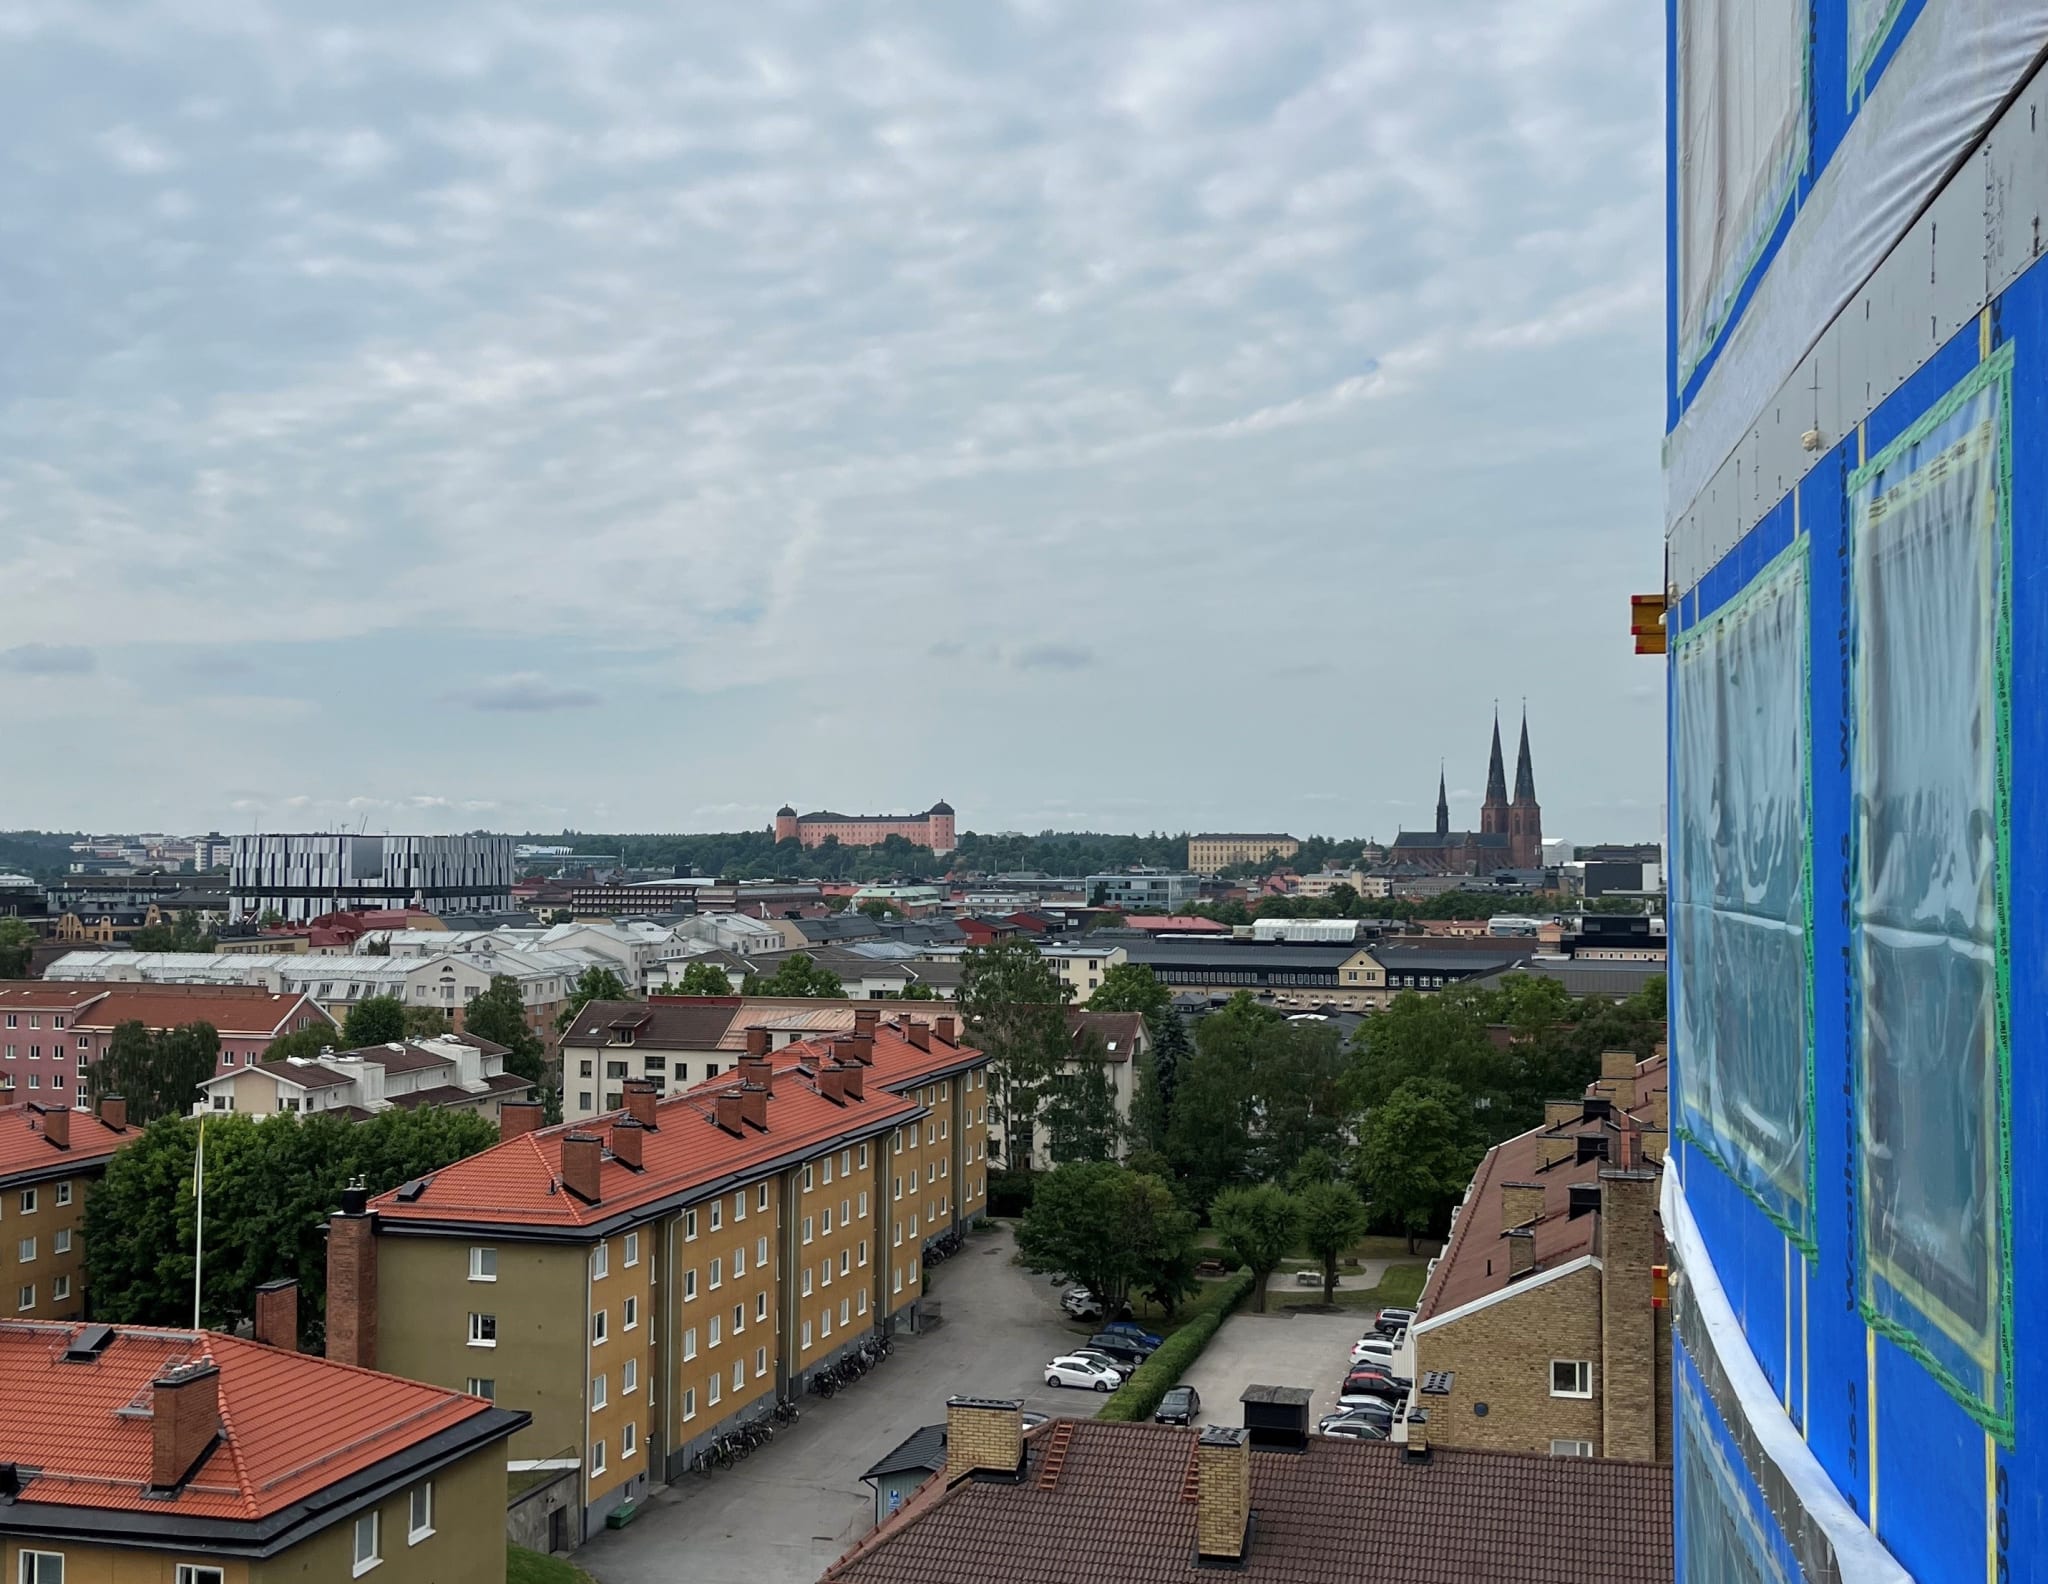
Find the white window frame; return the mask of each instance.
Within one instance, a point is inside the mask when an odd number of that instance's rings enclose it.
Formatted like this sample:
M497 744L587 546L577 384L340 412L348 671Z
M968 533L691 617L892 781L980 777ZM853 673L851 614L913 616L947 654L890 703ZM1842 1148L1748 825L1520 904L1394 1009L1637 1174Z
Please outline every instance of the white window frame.
M622 1263L625 1268L635 1268L639 1263L639 1233L629 1232L624 1235L623 1258Z
M22 1584L44 1584L43 1563L54 1563L55 1572L48 1584L63 1584L65 1557L64 1553L24 1550L19 1553L19 1577Z
M637 1453L637 1422L629 1420L624 1423L621 1432L621 1458L630 1458Z
M407 1546L415 1545L435 1534L433 1518L433 1484L430 1480L412 1488L409 1494L408 1529ZM422 1505L424 1505L424 1522L422 1522Z
M685 1361L693 1359L697 1356L698 1349L697 1342L697 1330L694 1326L684 1329L682 1336L683 1356Z
M624 1363L621 1373L622 1377L621 1386L622 1398L630 1400L637 1392L638 1359L629 1357Z
M478 1348L495 1348L497 1344L497 1318L495 1314L471 1311L468 1318L468 1346ZM487 1328L488 1336L483 1334Z
M469 1251L469 1271L468 1280L472 1282L495 1282L497 1278L497 1249L491 1246L470 1246Z
M1593 1454L1593 1445L1590 1441L1579 1439L1553 1439L1550 1443L1550 1455L1557 1457L1572 1457L1591 1458Z
M1591 1361L1581 1360L1553 1359L1550 1364L1550 1396L1557 1398L1590 1399L1593 1395L1593 1367ZM1561 1367L1576 1371L1574 1379L1583 1384L1575 1389L1559 1389L1559 1373Z
M685 1388L683 1395L683 1418L685 1422L693 1421L697 1414L695 1387Z
M488 1401L495 1401L495 1377L468 1377L466 1389L469 1395L480 1397Z
M601 1439L593 1444L591 1456L591 1478L602 1477L607 1472L606 1443Z
M606 1279L609 1270L608 1243L601 1241L594 1246L591 1257L591 1279L594 1281Z
M225 1570L219 1567L201 1564L179 1563L176 1568L175 1584L225 1584Z
M380 1513L374 1508L356 1518L352 1533L352 1548L353 1554L352 1577L360 1577L382 1564ZM368 1525L369 1553L366 1558L363 1553L364 1529Z
M55 1203L60 1207L70 1205L73 1201L73 1185L69 1182L60 1182L55 1187Z
M609 1404L608 1383L608 1376L602 1371L591 1377L591 1392L590 1411L595 1412L603 1410Z
M757 1347L755 1354L754 1376L757 1380L765 1376L767 1369L767 1348L763 1347Z
M601 1345L608 1341L609 1331L608 1310L600 1309L593 1312L591 1319L591 1346Z

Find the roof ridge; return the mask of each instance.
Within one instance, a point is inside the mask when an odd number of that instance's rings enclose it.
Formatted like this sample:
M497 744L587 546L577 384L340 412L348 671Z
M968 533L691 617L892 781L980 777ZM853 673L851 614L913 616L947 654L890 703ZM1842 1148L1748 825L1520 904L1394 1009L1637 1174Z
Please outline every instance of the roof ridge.
M254 1483L242 1455L240 1439L235 1429L233 1407L230 1401L230 1373L220 1368L220 1361L215 1352L215 1340L219 1333L204 1333L203 1338L203 1358L217 1369L217 1411L221 1426L221 1439L233 1468L235 1484L240 1501L249 1517L257 1517L260 1510L255 1497Z

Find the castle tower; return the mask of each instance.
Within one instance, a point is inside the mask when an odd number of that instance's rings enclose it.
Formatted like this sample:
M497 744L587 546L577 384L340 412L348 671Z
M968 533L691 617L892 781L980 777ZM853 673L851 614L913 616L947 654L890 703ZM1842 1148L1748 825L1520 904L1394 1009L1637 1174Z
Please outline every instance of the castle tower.
M1481 810L1481 832L1487 834L1504 834L1510 832L1510 812L1498 718L1496 710L1491 749L1486 797Z
M777 842L796 840L799 836L797 811L791 806L785 803L777 812L773 828Z
M956 847L955 811L949 803L942 799L931 807L927 815L927 844L935 854L946 854Z
M1533 769L1525 707L1523 715L1513 802L1508 812L1507 830L1510 835L1513 865L1518 868L1536 868L1542 864L1542 841L1541 814L1534 787Z

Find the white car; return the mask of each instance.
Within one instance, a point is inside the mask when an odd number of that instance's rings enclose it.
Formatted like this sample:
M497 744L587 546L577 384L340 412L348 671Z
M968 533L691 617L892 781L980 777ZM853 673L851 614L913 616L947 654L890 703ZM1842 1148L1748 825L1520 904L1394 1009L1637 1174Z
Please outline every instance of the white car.
M1062 1308L1071 1316L1079 1319L1101 1315L1101 1305L1085 1288L1075 1287L1067 1290L1062 1297Z
M1121 1383L1121 1377L1116 1370L1103 1363L1076 1355L1057 1357L1045 1367L1046 1385L1056 1387L1076 1387L1106 1392L1114 1391Z
M1355 1343L1350 1352L1350 1362L1355 1365L1371 1360L1392 1366L1396 1355L1396 1345L1386 1338L1374 1335L1361 1338Z

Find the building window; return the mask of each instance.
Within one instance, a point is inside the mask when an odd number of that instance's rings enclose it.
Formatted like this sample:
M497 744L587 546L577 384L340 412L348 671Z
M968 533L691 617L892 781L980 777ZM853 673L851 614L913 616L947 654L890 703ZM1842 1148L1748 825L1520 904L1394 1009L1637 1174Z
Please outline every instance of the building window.
M734 1306L733 1312L732 1331L735 1336L745 1330L745 1311L743 1303Z
M622 1369L622 1398L631 1399L637 1391L637 1359L627 1358Z
M33 1309L36 1299L36 1287L32 1284L23 1284L18 1291L18 1310L27 1311Z
M22 1191L20 1195L20 1209L23 1214L34 1213L38 1210L38 1190L31 1188Z
M756 1380L766 1375L767 1365L767 1351L765 1347L758 1347L755 1354L754 1365L754 1373Z
M592 1091L578 1091L578 1109L582 1112L589 1112L594 1109Z
M636 1231L625 1234L623 1248L623 1263L626 1268L636 1267L639 1262L639 1235Z
M469 1251L469 1280L473 1282L495 1282L497 1270L497 1250L493 1247L472 1246Z
M53 1302L61 1302L67 1300L71 1295L71 1278L67 1276L58 1276L53 1278L52 1289Z
M1590 1441L1553 1439L1550 1443L1550 1451L1552 1456L1589 1458L1593 1456L1593 1446Z
M867 1240L863 1238L858 1243L858 1258L857 1262L862 1268L868 1264Z
M692 1267L685 1271L683 1297L686 1302L694 1300L697 1295L698 1285L696 1268Z
M594 1444L591 1455L591 1473L594 1478L603 1475L607 1470L606 1447L604 1440L599 1440Z
M843 1177L850 1172L851 1150L844 1147L840 1153L840 1172Z
M682 1338L683 1356L686 1361L695 1357L698 1351L696 1327L691 1327L684 1330Z
M591 1275L593 1280L603 1280L608 1274L608 1245L600 1241L593 1250L591 1257Z
M1555 1397L1588 1398L1592 1397L1592 1366L1590 1361L1553 1360L1551 1364L1551 1395Z
M831 1286L833 1277L832 1262L829 1255L820 1263L821 1285Z
M723 1200L713 1201L709 1208L709 1228L712 1232L721 1230L723 1225Z
M859 1196L859 1214L862 1219L866 1218L869 1212L869 1197L867 1191L863 1190Z
M812 1322L807 1319L802 1322L801 1335L801 1345L804 1350L808 1350L812 1346L813 1332Z
M742 1277L746 1271L746 1253L744 1245L735 1248L732 1257L732 1274L735 1279Z
M707 1405L716 1407L721 1401L723 1388L723 1372L715 1372L709 1377L707 1393Z
M842 1299L839 1308L839 1323L842 1328L849 1324L850 1300Z
M832 1333L833 1325L833 1317L831 1309L828 1305L821 1314L821 1336L828 1339Z
M176 1584L224 1584L225 1578L224 1570L216 1567L190 1564L178 1564L175 1576Z
M475 1347L495 1347L497 1339L497 1324L495 1314L471 1312L468 1317L468 1345Z
M733 1220L737 1222L742 1221L746 1218L747 1210L745 1190L740 1190L733 1195Z
M803 1187L805 1192L811 1191L814 1186L814 1167L809 1163L804 1168Z
M709 1288L715 1290L721 1287L723 1283L723 1260L721 1256L711 1261L709 1271Z
M470 1377L467 1381L467 1390L469 1394L489 1401L495 1401L495 1379L487 1377Z
M686 1388L683 1395L683 1417L686 1422L694 1419L697 1413L696 1402L696 1393L694 1388Z
M801 1292L803 1296L809 1296L813 1289L813 1276L810 1268L807 1264L802 1271L801 1280Z
M33 1262L37 1256L37 1240L31 1237L19 1240L18 1245L18 1262L23 1263Z
M623 1329L629 1331L637 1328L638 1323L637 1308L637 1296L629 1296L624 1300L622 1321Z
M820 1235L829 1236L833 1230L834 1222L832 1209L828 1204L822 1212L822 1222L820 1230Z
M828 1186L833 1180L833 1160L828 1154L823 1161L823 1183Z
M428 1481L412 1489L410 1493L410 1506L408 1544L413 1545L434 1534L433 1517L433 1482Z
M755 1322L764 1322L767 1317L767 1295L765 1291L756 1294L755 1303Z
M900 1294L903 1284L901 1267L895 1267L892 1272L893 1276L892 1292Z
M55 1203L60 1207L70 1205L73 1201L73 1185L68 1182L56 1184L55 1193Z
M769 1199L770 1191L769 1184L764 1181L758 1186L756 1209L764 1212L769 1209Z
M868 1311L868 1302L864 1288L857 1293L856 1310L857 1315L865 1316Z
M592 1314L592 1345L600 1345L607 1341L609 1332L607 1310L600 1309Z
M807 1244L812 1243L814 1236L814 1219L807 1215L803 1220L802 1227L802 1243Z
M864 1142L859 1146L858 1160L860 1168L866 1168L869 1163L869 1145Z
M621 1452L624 1457L632 1457L637 1449L637 1424L629 1420L623 1427L621 1433Z
M379 1565L381 1558L379 1551L379 1514L373 1510L358 1517L354 1525L354 1553L353 1576L360 1576Z
M693 1207L684 1211L683 1216L685 1241L695 1240L698 1235L698 1213Z

